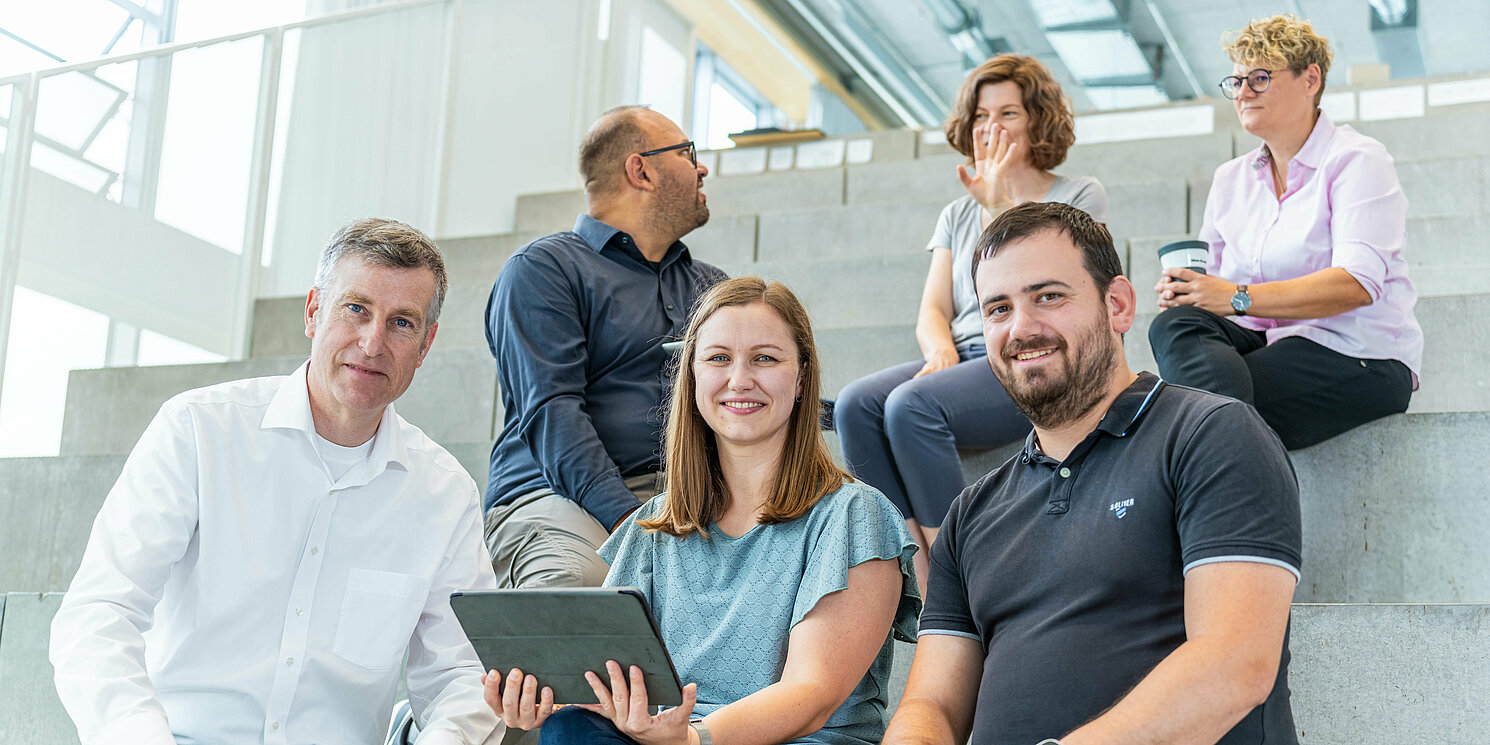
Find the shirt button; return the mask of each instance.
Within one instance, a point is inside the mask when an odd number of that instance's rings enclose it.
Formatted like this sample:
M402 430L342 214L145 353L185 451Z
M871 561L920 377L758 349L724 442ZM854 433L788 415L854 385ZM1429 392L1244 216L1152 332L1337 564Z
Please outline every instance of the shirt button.
M1059 475L1063 478L1070 478L1072 471L1067 467L1062 467L1059 471Z
M303 609L297 607L294 611L297 616L299 616L303 614Z
M673 310L674 309L674 305L670 304L665 307L669 310Z
M316 547L313 547L310 552L313 556L314 555L318 554L318 550L320 550Z
M271 728L275 730L279 729L280 725L280 723L276 721L271 723Z
M287 667L292 666L293 666L295 661L293 657L289 657L288 659L287 657L286 663Z

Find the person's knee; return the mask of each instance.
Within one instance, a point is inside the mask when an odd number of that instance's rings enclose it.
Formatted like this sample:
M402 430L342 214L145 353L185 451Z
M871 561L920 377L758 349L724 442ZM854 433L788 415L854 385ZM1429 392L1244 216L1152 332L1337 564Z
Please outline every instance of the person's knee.
M1164 310L1151 323L1148 333L1150 344L1156 351L1161 345L1166 346L1175 339L1208 326L1215 317L1208 311L1192 306L1178 306Z
M558 587L599 586L603 582L609 567L595 551L604 538L603 528L577 523L580 517L594 521L586 515L577 516L553 509L565 505L549 504L545 510L532 505L501 515L488 515L486 539L494 570L500 587Z
M861 427L870 426L879 416L878 412L883 408L882 398L876 388L868 383L867 379L861 378L846 385L837 395L834 408L835 429L842 431L842 427Z
M569 706L555 712L542 724L539 741L539 745L568 745L572 743L582 743L605 742L613 738L615 733L606 720L599 715L581 708Z
M548 526L536 525L531 528L529 540L525 541L508 560L511 586L526 588L544 588L598 586L602 584L608 571L608 566L588 542L565 534Z
M919 439L926 435L928 431L943 431L949 429L948 418L941 398L923 385L915 385L925 378L898 386L886 399L885 412L885 430L892 443L906 442L906 438Z

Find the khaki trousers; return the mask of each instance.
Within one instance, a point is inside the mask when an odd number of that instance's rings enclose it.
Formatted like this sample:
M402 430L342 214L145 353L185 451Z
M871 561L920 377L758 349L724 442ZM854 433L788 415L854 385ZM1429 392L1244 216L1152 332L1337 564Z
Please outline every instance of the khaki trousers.
M492 507L484 517L485 539L499 586L504 588L600 586L609 568L596 551L609 535L608 526L603 526L577 503L545 487L526 493L509 503ZM628 478L625 483L642 504L660 492L663 481L661 473Z

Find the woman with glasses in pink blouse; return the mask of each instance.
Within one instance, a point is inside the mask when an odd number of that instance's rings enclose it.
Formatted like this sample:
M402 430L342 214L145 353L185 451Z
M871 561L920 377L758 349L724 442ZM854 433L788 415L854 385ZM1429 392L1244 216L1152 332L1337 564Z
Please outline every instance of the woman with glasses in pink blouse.
M1262 146L1217 168L1199 236L1210 248L1206 274L1182 268L1167 268L1155 288L1161 312L1148 335L1162 377L1171 382L1231 396L1254 405L1290 450L1307 447L1372 420L1406 410L1421 363L1423 336L1412 311L1416 298L1403 255L1407 202L1385 147L1347 126L1336 126L1318 107L1331 59L1328 43L1306 22L1286 14L1252 22L1225 46L1235 72L1220 83L1223 93L1232 100L1243 128L1264 141Z

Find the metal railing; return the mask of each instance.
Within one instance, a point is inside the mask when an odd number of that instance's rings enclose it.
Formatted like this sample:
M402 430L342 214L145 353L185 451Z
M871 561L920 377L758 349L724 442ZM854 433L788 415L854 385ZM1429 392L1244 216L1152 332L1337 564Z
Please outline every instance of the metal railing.
M242 359L248 355L253 308L259 289L261 263L269 236L267 232L275 158L276 128L280 121L281 77L285 66L285 34L298 30L322 29L359 20L428 7L445 7L445 32L442 62L446 84L441 89L440 132L448 131L450 80L453 73L462 0L404 0L397 2L208 39L74 63L0 79L0 94L10 89L9 112L0 107L0 125L6 130L0 166L0 382L4 378L18 276L21 270L28 196L32 186L33 154L39 146L104 173L105 184L94 193L155 218L155 180L161 170L163 128L167 125L163 94L152 101L140 101L141 86L149 86L144 69L153 66L157 85L170 86L170 63L180 53L260 39L262 44L241 244L221 247L237 254L229 358ZM121 92L86 136L83 147L70 146L36 129L45 84L71 74L81 74ZM120 173L89 160L85 152L110 121L119 116L127 92L96 77L101 67L138 63L137 88L131 93L135 107L129 123L127 165ZM438 136L432 168L438 188L431 198L438 205L448 159L446 138Z

